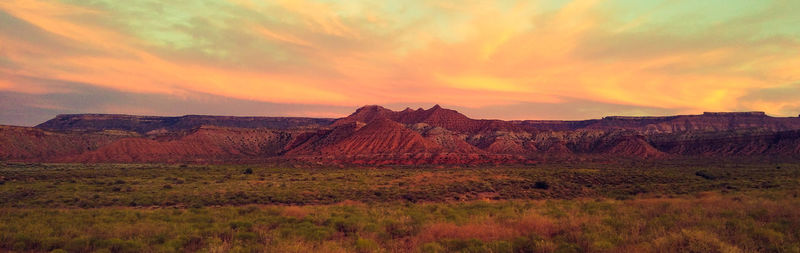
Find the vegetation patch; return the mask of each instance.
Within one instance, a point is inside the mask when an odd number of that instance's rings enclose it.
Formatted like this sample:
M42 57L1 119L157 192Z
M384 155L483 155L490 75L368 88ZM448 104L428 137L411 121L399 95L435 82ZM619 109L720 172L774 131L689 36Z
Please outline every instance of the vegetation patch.
M253 174L245 174L245 166L81 165L30 165L10 164L0 169L5 184L0 185L0 251L7 252L334 252L800 252L800 167L794 164L768 165L675 165L643 168L606 165L591 167L591 174L583 170L562 170L557 167L440 169L434 168L392 168L298 169L253 167ZM711 180L697 174L700 170L715 177Z

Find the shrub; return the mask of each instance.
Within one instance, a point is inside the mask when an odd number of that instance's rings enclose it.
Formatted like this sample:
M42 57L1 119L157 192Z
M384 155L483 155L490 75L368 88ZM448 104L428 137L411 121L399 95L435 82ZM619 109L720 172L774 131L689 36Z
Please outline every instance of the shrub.
M298 236L308 241L321 241L327 239L333 232L330 228L316 225L309 221L304 221L299 223L286 223L282 224L278 232L281 236L285 237L294 236Z
M238 214L240 215L244 215L249 214L255 212L259 210L259 208L255 206L246 206L248 207L241 208L237 210Z
M40 242L39 249L47 251L48 250L52 250L59 249L63 247L65 243L65 240L61 238L55 237L43 237L45 238L40 238Z
M355 242L355 248L357 252L365 252L363 253L370 252L375 252L379 250L379 245L375 242L371 240L364 238L358 238Z
M236 230L249 230L253 227L252 223L248 222L240 221L231 221L229 225L231 229Z
M347 235L355 233L359 230L359 221L352 217L333 217L326 222L333 226L337 231L345 233Z
M191 252L195 252L203 248L205 245L203 238L199 236L195 235L191 235L182 238L182 246L185 252L186 251Z
M657 238L653 241L654 248L659 249L669 248L682 252L741 252L741 249L737 248L736 246L730 245L722 241L714 234L709 232L696 230L683 230L679 233L673 233L663 237Z
M447 252L489 252L491 251L484 242L476 239L464 240L454 239L456 240L445 240L439 243L443 245Z
M574 243L566 242L561 242L556 249L556 252L561 252L565 253L572 252L578 253L576 252L584 252L584 251L578 244ZM703 251L690 251L693 252L705 252Z
M430 242L432 243L427 243L423 244L421 248L421 252L426 253L435 253L446 252L444 248L438 243L434 242Z
M134 241L118 239L117 237L112 239L102 240L98 240L94 242L95 249L106 249L111 252L118 253L131 253L140 252L143 247L140 243Z
M279 213L284 216L293 217L297 219L302 219L306 217L309 213L304 207L296 206L289 206L285 208Z
M17 241L19 242L14 243L12 249L14 249L16 251L23 251L27 250L28 247L25 242L21 241Z
M411 224L400 222L388 220L383 226L385 230L385 234L390 238L399 238L409 236L414 234L415 230Z
M487 247L489 248L490 252L514 252L512 244L506 241L495 241L497 242L493 242L487 243Z
M544 240L537 235L533 234L527 237L518 237L512 240L511 245L513 252L552 252L555 250L555 246L549 241Z
M236 234L236 239L243 241L252 241L256 239L257 239L257 235L255 233L249 232L240 232Z
M243 173L246 174L253 174L253 172L252 168L246 168Z
M536 181L533 186L533 188L538 189L549 189L550 186L549 185L546 181Z
M141 252L142 247L141 243L129 240L115 240L109 249L113 252L132 252L130 253Z
M695 174L697 176L699 176L707 180L713 180L717 179L717 177L709 172L707 171L702 170L700 171L696 171Z

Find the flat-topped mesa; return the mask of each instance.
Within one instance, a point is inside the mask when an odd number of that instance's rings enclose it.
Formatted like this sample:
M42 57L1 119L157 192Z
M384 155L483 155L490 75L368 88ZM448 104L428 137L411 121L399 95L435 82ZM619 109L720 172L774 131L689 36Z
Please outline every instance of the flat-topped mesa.
M190 129L205 125L225 127L250 128L265 128L282 129L316 127L330 124L334 119L318 118L280 117L249 117L227 116L192 115L169 117L171 116L142 116L118 114L63 114L36 126L36 128L58 131L84 131L119 130L135 132L143 134L157 129L175 130Z
M166 118L178 118L176 117L152 116L131 115L123 114L60 114L52 119L38 125L37 127L42 127L50 125L57 125L62 124L73 123L79 121L107 121L116 120L139 121L160 121Z
M766 113L761 111L751 111L749 112L705 112L704 111L703 116L736 116L755 117L767 117Z
M675 118L679 116L607 116L602 118L604 119L602 120L638 120L642 121L647 120L670 120Z
M701 115L686 115L664 116L609 116L603 117L603 120L632 120L636 121L657 120L671 120L680 117L705 116L728 117L732 117L736 116L743 117L768 117L765 112L759 111L751 111L749 112L705 112Z

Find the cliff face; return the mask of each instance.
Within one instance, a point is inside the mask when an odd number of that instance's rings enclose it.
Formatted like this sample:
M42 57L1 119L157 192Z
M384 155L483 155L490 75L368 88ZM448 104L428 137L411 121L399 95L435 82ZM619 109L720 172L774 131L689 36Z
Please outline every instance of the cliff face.
M372 164L493 164L503 163L520 164L551 160L590 159L668 159L699 156L720 158L760 156L794 159L800 158L800 118L776 118L757 112L731 113L711 113L658 117L606 117L602 119L578 121L508 121L471 119L456 111L442 108L438 105L428 109L394 111L378 106L364 106L347 117L335 119L203 116L164 117L95 114L75 115L61 115L34 128L6 126L0 126L0 160L39 162L154 162L247 163L271 161L300 161L321 163Z
M753 130L784 131L800 129L800 118L792 117L771 117L761 112L707 112L701 115L685 115L658 117L635 117L611 116L598 120L568 121L520 121L514 122L534 130L566 131L584 129L610 130L619 129L634 130L648 134L694 132L713 132L748 129Z
M250 128L288 129L299 128L315 128L330 124L335 119L315 118L281 117L242 117L191 115L175 117L142 116L107 114L63 114L36 126L37 128L55 131L84 131L89 132L107 130L118 130L136 132L142 134L146 134L152 131L159 132L164 132L190 129L206 125L210 125L223 127Z
M773 132L763 131L755 133L739 133L717 134L698 135L691 138L660 138L653 141L655 146L659 149L665 152L678 155L701 155L721 157L740 156L800 156L800 130L785 131Z

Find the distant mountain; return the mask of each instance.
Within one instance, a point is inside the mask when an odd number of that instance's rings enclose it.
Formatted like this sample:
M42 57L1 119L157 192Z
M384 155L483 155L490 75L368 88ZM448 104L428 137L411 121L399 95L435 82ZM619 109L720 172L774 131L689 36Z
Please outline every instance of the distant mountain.
M169 117L95 114L60 115L35 127L0 126L0 160L30 162L137 163L233 163L298 162L322 164L392 164L401 165L424 164L522 164L552 161L633 159L648 160L660 159L765 157L779 159L800 159L800 117L772 117L760 112L730 112L658 117L632 117L612 116L599 119L576 121L512 121L472 119L456 111L437 106L427 109L393 111L380 106L363 106L347 117L336 119L273 117L190 116Z

